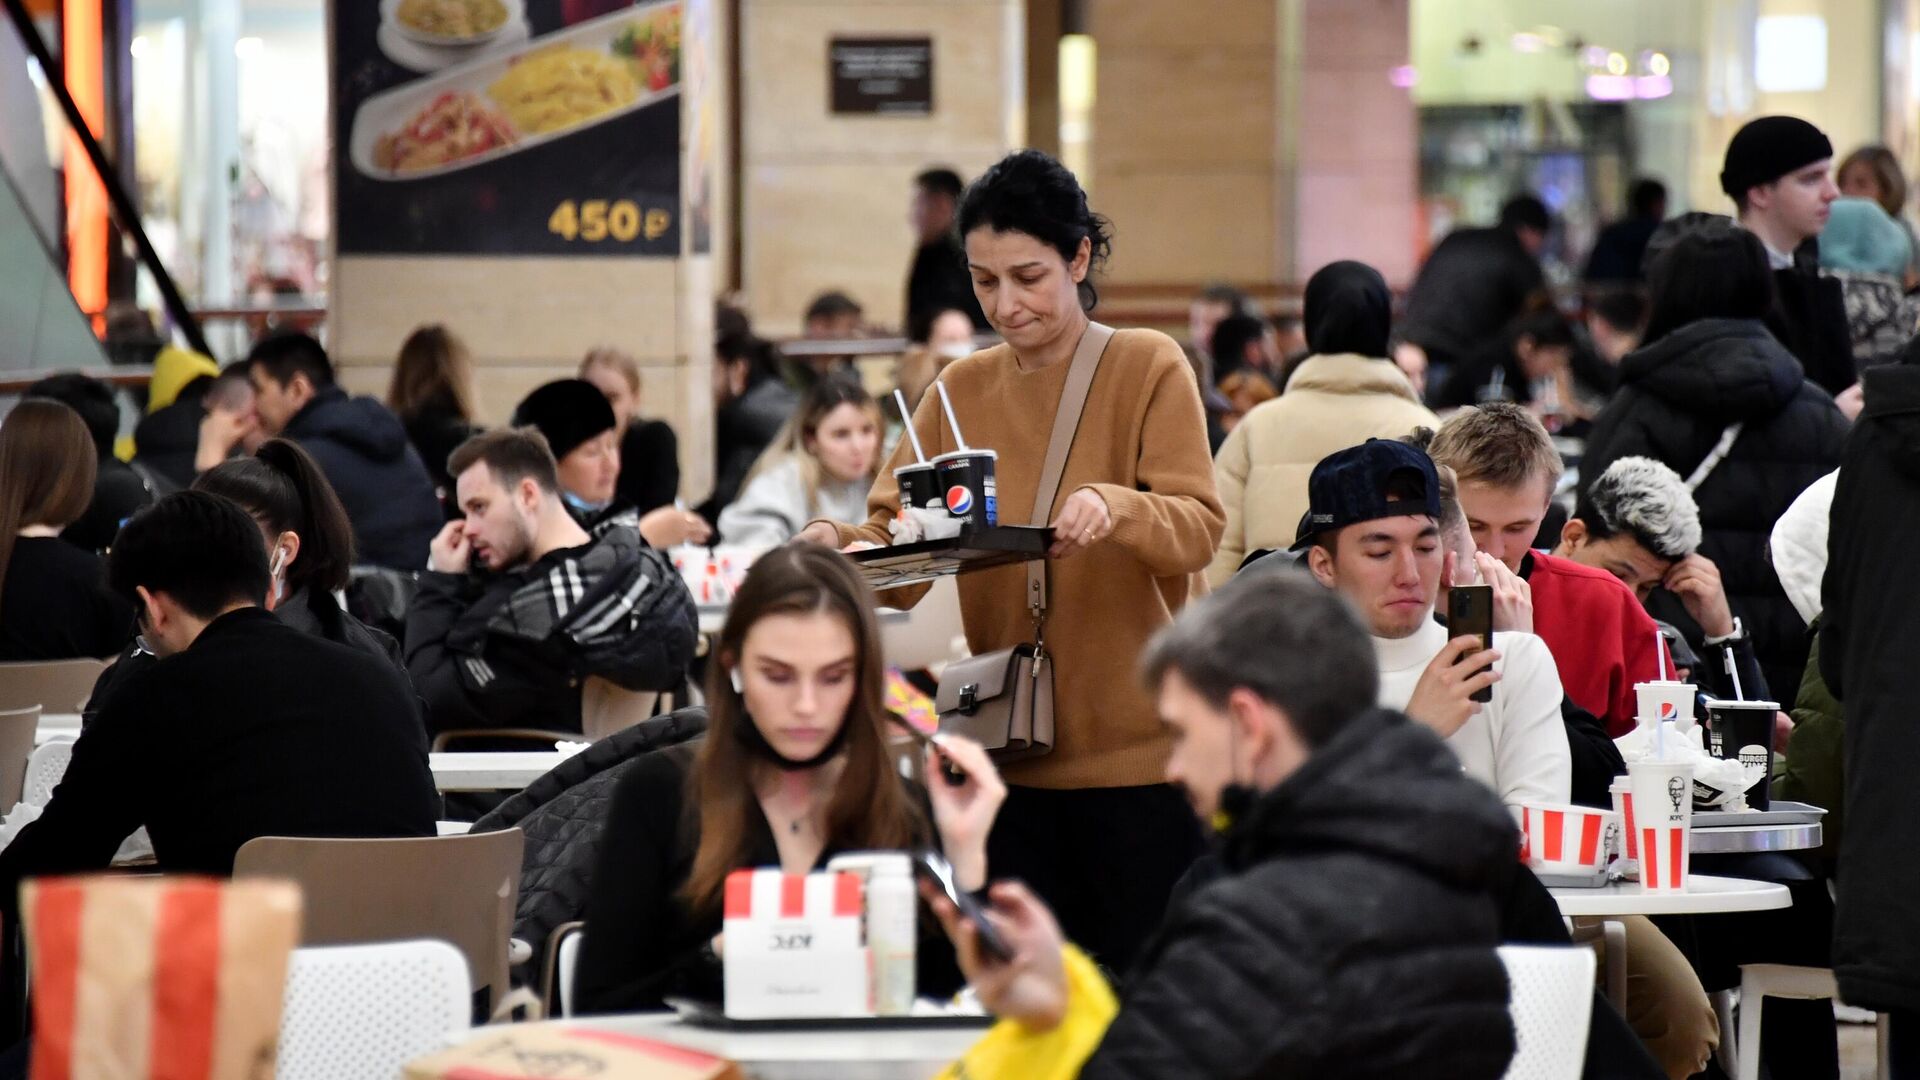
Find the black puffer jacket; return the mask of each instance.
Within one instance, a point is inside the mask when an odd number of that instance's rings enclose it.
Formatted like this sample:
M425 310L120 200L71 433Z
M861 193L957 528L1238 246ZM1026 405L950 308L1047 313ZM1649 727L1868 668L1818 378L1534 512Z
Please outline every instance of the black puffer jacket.
M433 481L399 420L379 402L369 397L350 398L339 386L322 389L288 424L284 433L312 455L341 499L353 528L357 560L399 570L417 570L426 564L429 545L444 521Z
M1704 535L1700 552L1718 566L1730 604L1752 638L1769 686L1795 687L1809 651L1805 625L1785 595L1766 553L1774 523L1808 485L1838 465L1849 425L1826 392L1806 379L1801 366L1759 321L1707 319L1690 323L1626 357L1620 367L1621 390L1595 420L1581 465L1581 490L1618 458L1631 455L1652 456L1686 477L1704 460L1731 423L1745 424L1730 452L1695 491ZM1655 618L1677 625L1696 646L1702 640L1699 628L1672 595L1657 590L1648 605Z
M645 754L693 739L707 730L706 708L691 707L645 721L599 741L570 758L476 822L471 832L491 832L519 826L526 835L514 936L534 946L536 956L542 955L550 933L561 925L584 918L591 876L607 819L608 806L618 780Z
M1511 231L1499 228L1476 228L1453 231L1435 248L1421 270L1407 298L1405 314L1396 328L1403 338L1426 349L1437 363L1459 363L1494 343L1505 326L1523 310L1530 297L1548 287L1539 264Z
M1499 1078L1514 1050L1505 971L1494 949L1501 938L1498 902L1512 879L1518 840L1513 822L1490 790L1461 774L1459 762L1434 735L1397 714L1378 712L1355 720L1286 781L1262 796L1229 838L1223 855L1228 876L1199 890L1176 910L1139 959L1120 1011L1081 1073L1082 1080L1117 1078L1396 1077Z
M1920 921L1915 918L1914 898L1920 895L1920 821L1913 798L1914 763L1920 759L1920 728L1912 720L1913 669L1920 654L1920 565L1912 558L1912 539L1920 528L1920 367L1906 364L1873 368L1864 374L1866 406L1847 448L1833 500L1820 632L1820 672L1845 709L1845 830L1841 839L1832 960L1845 1000L1879 1010L1920 1010Z

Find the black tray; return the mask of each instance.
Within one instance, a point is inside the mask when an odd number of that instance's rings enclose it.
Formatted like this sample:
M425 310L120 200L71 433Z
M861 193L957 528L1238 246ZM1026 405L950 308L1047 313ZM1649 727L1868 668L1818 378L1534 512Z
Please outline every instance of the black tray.
M988 1028L995 1022L995 1017L988 1015L882 1016L864 1017L739 1019L727 1017L718 1003L671 997L664 1000L682 1022L705 1029L750 1032L797 1031L863 1031Z
M1045 527L1023 526L998 526L946 539L874 548L847 554L873 589L881 590L932 581L956 574L1041 559L1052 544L1052 530Z

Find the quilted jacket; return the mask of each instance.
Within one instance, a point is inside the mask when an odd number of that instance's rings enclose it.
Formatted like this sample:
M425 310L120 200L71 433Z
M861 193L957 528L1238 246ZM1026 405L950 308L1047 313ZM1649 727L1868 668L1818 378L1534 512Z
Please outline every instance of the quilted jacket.
M555 928L583 918L598 845L605 828L607 807L619 778L645 754L692 739L706 731L706 709L697 705L645 721L597 742L562 763L476 822L471 831L478 833L518 827L526 833L523 866L513 936L533 945L538 956Z

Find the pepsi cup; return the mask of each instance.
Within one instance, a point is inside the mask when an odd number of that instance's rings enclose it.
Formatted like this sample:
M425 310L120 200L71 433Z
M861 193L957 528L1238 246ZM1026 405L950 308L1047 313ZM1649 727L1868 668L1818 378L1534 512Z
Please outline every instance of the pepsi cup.
M997 456L994 451L973 449L952 452L935 457L932 462L949 517L960 522L963 531L991 528L997 524L995 467Z
M1778 704L1770 701L1714 701L1707 702L1708 733L1707 746L1711 756L1725 760L1737 760L1747 767L1751 783L1745 794L1746 804L1757 811L1770 809L1770 779L1773 761L1773 737Z
M1683 733L1691 729L1695 722L1695 705L1696 687L1689 683L1667 680L1654 680L1635 684L1638 709L1637 721L1641 727L1655 727L1664 720L1674 720L1676 732Z
M934 466L930 462L904 466L894 471L900 494L900 503L903 508L926 509L942 506L942 494Z

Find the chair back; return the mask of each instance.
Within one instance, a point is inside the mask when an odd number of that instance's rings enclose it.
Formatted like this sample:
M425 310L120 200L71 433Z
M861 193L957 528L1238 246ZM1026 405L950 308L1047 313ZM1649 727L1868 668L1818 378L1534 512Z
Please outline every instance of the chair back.
M71 758L74 740L62 738L48 741L34 749L27 761L25 778L20 801L43 807L47 805L53 792L63 777Z
M1582 1073L1595 991L1595 955L1590 948L1564 946L1502 946L1497 950L1507 971L1510 987L1510 1011L1516 1035L1516 1051L1505 1080L1578 1080Z
M627 690L599 676L589 676L582 682L581 715L583 732L586 741L596 741L647 720L653 715L660 696L657 692Z
M22 799L29 758L34 749L41 711L38 704L0 710L0 812L10 809Z
M235 877L276 877L297 881L304 891L302 942L311 945L345 945L428 938L449 942L465 954L473 986L489 988L488 1012L497 1006L508 992L508 952L525 838L522 830L512 829L482 834L386 839L255 838L239 848L234 865Z
M935 668L955 658L955 639L965 642L956 581L952 576L936 580L922 599L909 610L904 619L890 617L880 623L883 654L887 664L904 670Z
M574 977L584 936L584 922L572 922L564 925L554 932L554 984L550 1004L552 1014L565 1018L574 1016Z
M55 661L29 661L0 663L0 709L14 709L38 704L46 714L79 713L91 695L95 684L107 665L103 659L80 658Z
M295 949L290 960L275 1076L280 1080L345 1080L358 1077L397 1077L407 1061L443 1048L449 1036L468 1028L471 992L465 960L457 949L442 941L420 940L377 944Z

